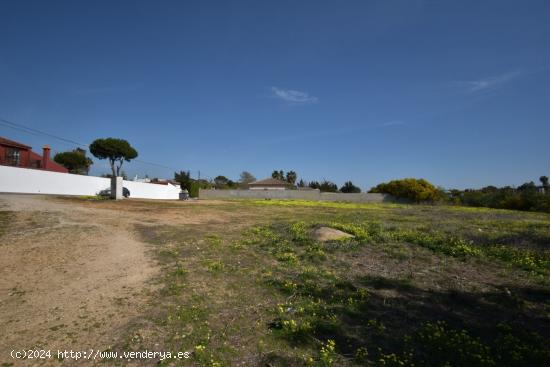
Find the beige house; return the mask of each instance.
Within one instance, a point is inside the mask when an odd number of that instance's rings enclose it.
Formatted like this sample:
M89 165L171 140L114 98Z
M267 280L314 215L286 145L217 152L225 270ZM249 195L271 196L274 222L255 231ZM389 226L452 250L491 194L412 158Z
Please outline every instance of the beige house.
M290 189L292 185L285 181L280 180L272 178L263 179L263 180L256 181L247 185L250 190L285 190Z

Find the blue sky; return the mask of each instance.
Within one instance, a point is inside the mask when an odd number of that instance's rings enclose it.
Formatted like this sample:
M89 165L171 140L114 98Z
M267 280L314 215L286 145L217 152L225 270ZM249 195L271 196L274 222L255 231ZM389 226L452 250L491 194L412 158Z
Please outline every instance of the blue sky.
M100 136L127 138L139 151L139 159L212 177L221 174L237 180L240 171L247 170L259 178L268 177L273 169L294 170L305 180L331 179L340 185L349 179L364 189L393 178L422 177L447 188L479 187L490 184L514 186L550 173L550 2L546 1L195 1L21 1L0 1L0 117L85 144ZM28 134L0 125L0 135L32 145L38 151L46 142L56 151L71 149L71 145L45 136ZM133 161L124 168L128 174L170 177L174 170ZM92 174L107 172L105 162L96 162Z

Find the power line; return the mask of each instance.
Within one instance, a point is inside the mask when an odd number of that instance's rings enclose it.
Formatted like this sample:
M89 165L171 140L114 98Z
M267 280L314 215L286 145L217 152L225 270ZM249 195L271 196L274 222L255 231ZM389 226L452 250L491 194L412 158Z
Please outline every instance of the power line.
M50 137L70 144L88 148L89 146L85 144L69 139L65 138L26 126L25 125L9 121L3 118L0 118L0 124L7 127L20 131L34 135L42 135ZM141 163L159 167L176 171L180 170L179 169L161 164L142 160L138 159L133 159L133 161Z
M151 165L172 170L178 171L178 169L173 167L160 164L146 161L135 159L133 161L137 162Z
M41 134L31 131L29 131L25 129L10 125L3 123L0 119L0 126L6 127L17 131L23 132L28 134L37 136L41 135ZM63 143L72 146L74 146L74 144L70 143L71 144L67 143Z
M29 130L29 132L37 134L41 134L56 139L63 141L67 143L73 144L85 147L87 147L87 145L68 139L61 137L32 128L27 126L9 121L2 118L0 118L0 121L4 123L4 125L7 124L17 127L21 130L24 129Z

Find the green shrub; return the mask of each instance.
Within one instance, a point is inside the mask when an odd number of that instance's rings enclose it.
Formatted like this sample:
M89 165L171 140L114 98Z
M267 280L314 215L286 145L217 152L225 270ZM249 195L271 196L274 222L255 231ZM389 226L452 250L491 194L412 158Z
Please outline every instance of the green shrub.
M344 193L360 193L361 191L361 189L353 184L351 181L347 181L340 189L341 192Z
M77 148L76 150L57 153L54 157L54 161L60 164L69 170L70 173L77 174L87 175L91 166L93 162L90 158L86 157L84 150Z
M516 188L509 187L509 186L498 188L494 186L488 186L481 189L468 189L463 191L457 190L451 190L449 197L450 202L469 206L516 210L550 212L550 194L538 191L536 185L532 182L528 182Z
M197 198L199 195L200 184L196 181L192 181L189 186L189 196L193 198Z
M441 191L433 185L424 179L406 178L407 179L393 180L387 183L382 183L373 188L368 192L373 193L384 193L392 195L396 198L408 200L415 202L432 202L441 200L443 196Z
M319 190L322 192L338 192L338 188L336 184L330 181L325 180L319 184Z

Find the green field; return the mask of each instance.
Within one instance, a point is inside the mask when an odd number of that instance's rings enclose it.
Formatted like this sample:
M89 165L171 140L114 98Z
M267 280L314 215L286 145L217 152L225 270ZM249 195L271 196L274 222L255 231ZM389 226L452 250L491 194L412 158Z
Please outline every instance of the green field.
M418 205L323 203L270 200L225 202L217 205L178 206L177 212L211 218L197 225L138 224L135 228L140 238L151 245L151 251L164 270L147 319L133 330L124 347L138 350L150 346L133 335L148 334L167 349L178 351L193 351L193 363L203 366L257 365L266 366L344 366L367 365L392 366L550 366L550 308L550 215L500 210ZM310 231L321 224L353 234L355 239L320 243L311 238ZM171 204L156 204L160 212Z

